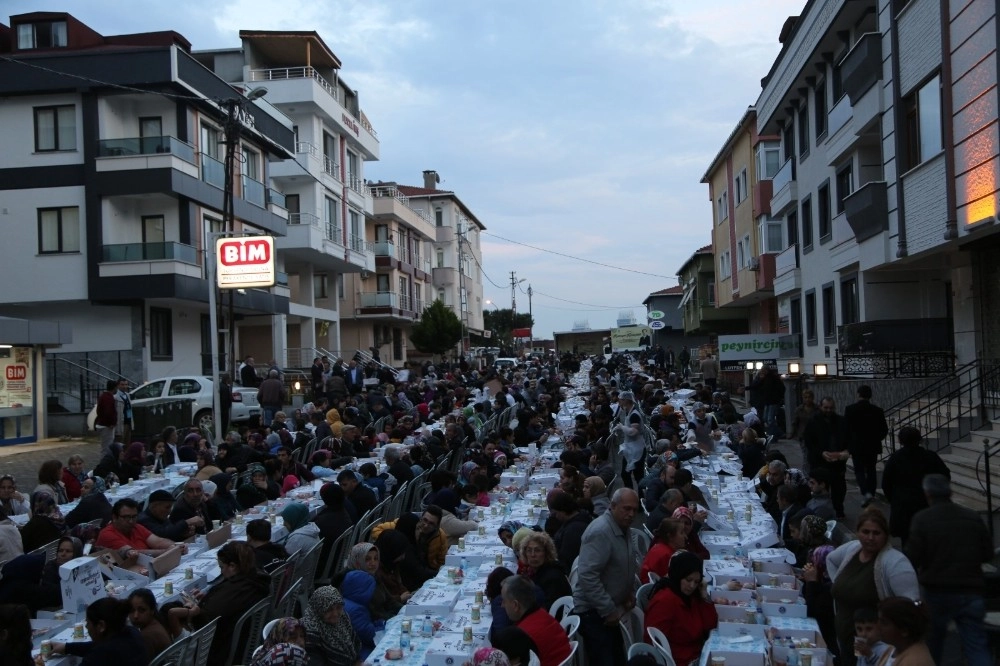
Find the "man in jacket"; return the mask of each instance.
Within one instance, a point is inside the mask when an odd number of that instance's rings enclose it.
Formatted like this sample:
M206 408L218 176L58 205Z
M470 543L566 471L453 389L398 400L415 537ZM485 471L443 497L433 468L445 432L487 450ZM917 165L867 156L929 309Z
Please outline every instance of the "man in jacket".
M250 388L255 388L259 386L260 382L254 366L254 358L248 355L238 369L241 385Z
M555 618L545 609L538 605L534 584L527 578L515 575L504 580L501 587L502 606L508 616L534 643L540 666L558 666L569 657L572 650L566 633Z
M345 496L349 504L353 506L358 517L362 516L378 504L378 500L372 490L360 482L354 472L350 470L342 470L337 477L337 481Z
M190 478L184 485L182 495L177 499L169 516L170 521L187 521L193 519L192 524L197 534L206 534L211 526L211 520L208 515L204 494L203 482L195 478Z
M784 400L785 389L784 384L776 368L772 366L762 367L754 381L747 387L751 392L753 406L758 409L759 415L766 428L767 436L781 437L784 433L784 424L779 422L779 417Z
M115 431L116 436L120 437L119 441L127 445L132 441L131 437L133 418L133 412L130 397L128 393L128 380L124 378L119 378L115 395L116 405L117 419Z
M863 384L857 391L858 402L846 407L844 417L850 452L859 489L864 498L862 506L866 507L873 501L876 488L876 462L882 448L882 443L888 432L888 428L884 411L871 403L872 388Z
M820 401L819 411L810 418L803 435L810 469L826 468L830 475L829 484L832 502L838 520L844 520L844 501L846 494L846 462L849 457L849 443L842 417L836 413L835 400L830 397L825 397Z
M195 534L196 527L203 524L202 518L198 516L193 516L185 520L170 521L169 516L174 500L171 493L162 489L153 492L149 497L146 509L139 514L138 523L157 536L176 542L182 541Z
M356 359L351 359L348 364L348 368L345 374L344 379L347 389L351 395L356 395L362 391L364 379L364 374L362 370L358 365Z
M105 391L99 395L96 408L95 428L99 434L101 445L101 459L109 453L111 444L114 443L118 416L116 401L117 381L113 380L108 380Z
M916 570L931 617L931 629L927 643L935 663L942 663L943 646L949 622L954 620L962 641L965 663L974 666L984 666L994 663L990 656L989 641L984 627L985 607L983 593L984 580L981 565L993 559L993 549L989 532L983 520L973 511L955 504L952 499L949 479L942 474L930 474L924 477L922 485L929 507L914 515L905 552Z
M634 581L638 571L638 554L630 533L632 522L639 508L639 499L636 491L621 487L612 497L609 510L591 522L583 535L580 553L577 559L578 578L573 588L575 611L581 618L581 630L590 663L618 666L625 664L625 653L622 634L618 623L635 605Z
M257 395L258 401L261 406L263 414L262 418L264 425L270 425L272 422L276 413L282 409L285 401L285 391L284 386L279 378L279 374L277 370L270 370L268 374L268 378L263 381L258 388Z
M717 387L717 380L720 369L719 363L710 351L700 363L700 370L705 384L714 392Z

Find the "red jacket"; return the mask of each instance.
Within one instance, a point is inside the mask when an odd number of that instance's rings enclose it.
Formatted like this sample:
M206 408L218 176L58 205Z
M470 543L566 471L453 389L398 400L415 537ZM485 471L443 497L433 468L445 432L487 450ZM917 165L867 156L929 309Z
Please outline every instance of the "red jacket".
M61 479L66 488L67 498L70 500L74 500L80 497L81 493L81 485L79 481L73 473L68 468L64 468Z
M699 657L710 631L718 626L718 618L715 606L696 595L691 598L690 605L686 604L670 587L659 590L651 599L645 613L644 635L648 636L648 628L652 626L664 632L670 645L674 660L678 664L688 664Z
M117 423L117 408L114 393L108 391L100 393L97 403L95 425L106 427L114 427Z
M641 565L639 576L640 580L643 584L650 582L649 575L650 571L656 574L661 578L666 576L668 571L669 561L675 551L673 547L665 543L660 542L656 542L649 550Z
M540 666L558 666L571 654L571 648L566 632L550 613L537 606L534 611L526 613L516 625L531 638L537 649Z

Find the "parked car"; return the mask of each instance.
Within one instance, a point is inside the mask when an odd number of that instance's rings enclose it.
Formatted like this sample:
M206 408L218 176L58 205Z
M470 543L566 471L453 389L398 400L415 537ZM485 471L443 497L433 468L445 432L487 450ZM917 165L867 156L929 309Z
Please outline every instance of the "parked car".
M176 376L153 380L137 387L130 392L133 408L148 404L155 400L166 402L166 399L181 398L192 399L190 424L197 426L202 429L211 429L213 422L213 384L211 378L196 376ZM257 400L257 388L234 386L232 391L233 397L230 419L231 424L249 421L253 416L260 416L262 411Z
M502 357L496 359L493 364L494 368L499 371L515 367L521 362L518 358Z

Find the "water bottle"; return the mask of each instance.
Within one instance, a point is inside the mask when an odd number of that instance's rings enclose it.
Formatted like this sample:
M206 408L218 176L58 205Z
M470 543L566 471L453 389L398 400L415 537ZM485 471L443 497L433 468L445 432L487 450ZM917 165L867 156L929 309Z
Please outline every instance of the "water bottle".
M400 643L399 644L400 649L404 651L404 656L410 650L411 644L411 629L409 621L404 621L401 625Z
M463 577L465 575L467 567L467 561L465 557L462 557L460 561L460 565L459 570Z
M430 614L426 614L424 619L421 631L422 636L427 637L431 637L433 634L433 626Z
M787 660L787 666L799 666L799 656L797 651L794 647L790 647L788 651Z

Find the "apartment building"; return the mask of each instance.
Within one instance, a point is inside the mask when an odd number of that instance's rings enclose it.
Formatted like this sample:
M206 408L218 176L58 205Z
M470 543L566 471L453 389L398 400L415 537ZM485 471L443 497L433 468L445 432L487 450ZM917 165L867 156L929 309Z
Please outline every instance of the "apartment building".
M0 270L5 285L0 301L4 315L34 321L57 320L73 329L73 340L60 348L48 386L50 403L70 411L90 408L76 381L64 386L68 367L109 375L123 374L134 381L166 375L210 372L209 284L205 269L206 232L223 231L225 118L231 104L240 110L233 186L233 230L284 237L288 218L283 196L268 186L273 161L288 158L295 148L292 123L261 100L251 101L243 96L250 88L232 86L197 62L185 37L168 31L106 37L64 12L37 12L10 17L10 27L0 24L0 98L0 131L5 149L0 157L0 214L6 258ZM288 312L289 290L282 274L274 288L231 291L233 317L246 321Z
M747 320L749 333L773 333L776 328L776 310L773 289L775 255L785 248L783 223L770 215L770 178L777 171L779 151L776 137L758 137L755 108L749 107L709 166L701 181L709 186L709 195L712 206L712 250L716 260L715 305L733 317L742 317Z
M294 136L294 158L271 165L270 175L275 187L283 192L288 212L288 233L275 244L287 275L290 295L287 313L240 322L242 353L271 354L282 366L307 367L319 349L351 357L358 348L354 334L350 342L343 340L341 324L345 316L356 317L353 299L357 284L350 276L370 275L376 271L375 245L367 222L375 217L374 200L364 178L365 162L379 159L378 135L359 106L358 93L341 77L341 61L315 31L241 31L241 48L195 52L195 57L222 78L246 87L267 87L266 101L291 120Z
M806 3L801 15L789 19L781 33L782 49L764 80L756 109L758 134L780 136L781 165L772 180L771 215L784 221L788 246L776 258L774 290L778 303L779 330L802 335L804 371L825 364L834 375L839 353L865 351L940 353L942 359L954 353L960 362L1000 351L994 332L1000 327L997 261L989 261L996 239L997 150L996 3L961 0L832 0Z
M432 245L431 265L432 271L432 287L427 301L439 299L452 308L463 322L470 335L483 335L483 301L481 233L487 228L453 191L437 189L440 179L436 170L423 171L423 187L398 185L397 190L408 199L409 205L413 210L434 220L435 234Z
M711 336L746 333L748 325L744 313L734 309L730 311L716 307L717 303L717 276L712 244L699 248L682 265L677 273L680 285L683 289L682 297L677 307L681 312L684 335Z

